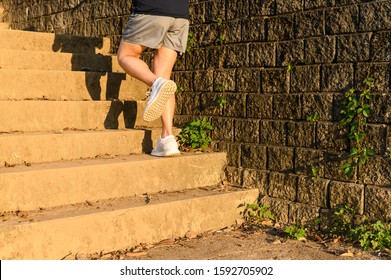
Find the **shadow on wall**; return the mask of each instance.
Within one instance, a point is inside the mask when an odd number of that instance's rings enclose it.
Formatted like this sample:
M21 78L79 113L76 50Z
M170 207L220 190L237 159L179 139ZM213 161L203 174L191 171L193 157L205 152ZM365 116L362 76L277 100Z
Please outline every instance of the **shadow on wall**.
M55 34L55 38L51 49L55 52L72 53L71 61L72 71L80 71L85 72L85 85L92 100L112 100L111 105L107 116L104 123L105 129L118 129L119 125L119 118L122 112L126 128L134 128L137 114L137 102L130 101L122 102L118 100L122 81L126 79L126 73L112 73L112 57L100 54L96 54L96 49L101 49L103 46L103 38L86 38L67 35L65 34ZM105 96L102 96L102 88L106 83Z

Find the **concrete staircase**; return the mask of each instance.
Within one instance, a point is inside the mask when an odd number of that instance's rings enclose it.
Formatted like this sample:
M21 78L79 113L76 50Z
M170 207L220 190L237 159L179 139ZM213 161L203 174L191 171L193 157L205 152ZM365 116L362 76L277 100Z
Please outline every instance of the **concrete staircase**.
M144 84L126 75L117 64L116 58L108 54L109 43L107 39L77 37L10 30L0 24L0 75L0 259L60 259L67 255L124 249L143 243L153 243L164 239L183 236L189 229L198 233L231 225L240 215L239 203L254 201L259 193L255 190L241 190L233 191L220 187L227 158L224 153L185 154L174 158L156 158L148 155L153 146L152 139L159 138L161 122L146 123L141 119L146 89Z

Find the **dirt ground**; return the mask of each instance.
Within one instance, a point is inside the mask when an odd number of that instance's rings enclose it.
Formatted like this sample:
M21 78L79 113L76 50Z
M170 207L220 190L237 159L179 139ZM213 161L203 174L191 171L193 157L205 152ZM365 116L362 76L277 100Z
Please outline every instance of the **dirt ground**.
M121 250L114 252L102 252L87 256L80 256L89 259L112 259L139 260L390 260L391 256L389 251L375 251L371 250L365 251L352 244L347 244L337 240L323 241L320 239L317 241L307 239L302 241L292 240L285 238L281 230L270 226L251 230L237 229L231 228L199 234L192 232L188 232L184 238L162 240L162 241L156 244L141 244L137 247Z

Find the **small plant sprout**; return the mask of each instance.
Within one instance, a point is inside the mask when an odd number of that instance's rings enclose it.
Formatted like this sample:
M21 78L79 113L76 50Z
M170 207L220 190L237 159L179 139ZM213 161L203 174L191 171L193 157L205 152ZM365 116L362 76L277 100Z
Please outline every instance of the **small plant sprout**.
M268 219L274 221L275 217L273 216L269 210L270 207L266 205L262 205L257 202L245 205L245 209L242 213L245 220L249 223L259 224L263 221Z
M220 95L219 95L216 101L216 102L220 109L224 108L225 107L227 102L224 96Z
M371 88L373 87L373 78L367 78L362 85L362 90L350 89L345 93L345 99L341 102L344 107L340 112L345 117L339 122L342 124L347 124L349 127L348 138L353 141L350 153L350 160L340 166L340 170L342 170L346 176L351 176L355 168L366 163L369 157L375 155L374 151L364 147L362 142L366 134L365 129L367 125L367 119L369 118L371 109L370 105L370 101L372 98Z
M320 116L318 112L314 112L316 113L307 116L306 119L308 122L316 122L318 120L319 116Z
M314 182L318 180L319 180L320 176L318 173L318 170L316 166L312 165L311 164L311 169L312 177L311 177Z
M299 223L300 224L285 226L284 228L284 232L289 239L294 239L298 240L305 239L307 236L307 234L303 226Z

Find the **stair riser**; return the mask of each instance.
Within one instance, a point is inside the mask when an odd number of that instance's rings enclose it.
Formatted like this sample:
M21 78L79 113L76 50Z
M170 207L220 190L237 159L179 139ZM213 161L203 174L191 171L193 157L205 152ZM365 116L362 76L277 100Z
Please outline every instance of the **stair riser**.
M174 158L155 158L151 156L144 156L143 160L118 162L107 164L82 165L71 167L54 168L41 170L32 170L27 168L25 172L11 172L0 174L1 195L0 200L0 212L4 212L20 210L32 210L84 202L88 200L92 201L152 193L157 193L161 191L176 191L214 185L222 181L223 172L226 162L224 153L217 154L193 156L189 165L189 156L182 156Z
M142 112L146 102L132 101L123 102L115 101L111 102L107 101L102 101L98 102L94 101L6 101L0 101L0 119L7 121L0 122L0 132L8 132L19 131L24 132L53 131L57 131L65 129L72 130L95 130L123 128L156 128L161 127L161 119L151 122L146 122L142 120Z
M147 206L98 214L14 226L7 228L0 228L0 259L61 259L70 253L91 253L103 251L108 252L138 245L142 243L154 243L164 239L183 236L189 230L197 232L203 232L214 229L218 229L232 224L241 216L238 207L241 203L251 203L256 199L259 193L256 189L228 194Z
M71 160L83 158L93 158L104 155L124 155L145 153L149 153L152 148L152 139L158 138L162 132L159 128L155 130L139 131L135 130L129 131L119 131L71 133L45 134L34 135L24 134L6 135L0 136L0 167L17 165L28 163L38 163L51 162L63 160Z
M0 52L0 68L5 69L22 69L29 70L33 69L40 70L51 70L74 71L86 70L100 72L124 72L122 68L119 65L116 56L91 55L87 54L76 54L62 53L44 52L34 51L8 50L5 49Z
M0 30L0 49L22 50L52 52L81 53L95 54L98 53L105 54L109 54L110 48L110 40L107 38L95 38L73 37L68 35L45 33L10 30Z
M0 100L16 100L35 99L64 100L108 100L112 99L129 100L138 100L146 97L147 87L145 84L123 73L74 72L66 71L52 71L30 70L0 69Z

